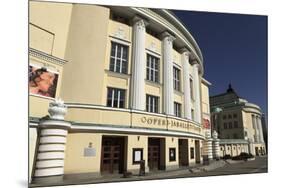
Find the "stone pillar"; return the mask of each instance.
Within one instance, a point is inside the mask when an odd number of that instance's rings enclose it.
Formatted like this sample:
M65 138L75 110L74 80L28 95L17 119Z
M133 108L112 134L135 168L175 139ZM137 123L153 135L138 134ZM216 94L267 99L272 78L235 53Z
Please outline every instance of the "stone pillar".
M164 112L169 115L174 115L174 98L173 94L174 90L173 83L173 55L172 57L173 51L173 42L175 38L167 32L164 32L162 35L163 55L163 59L164 69L163 73L164 73Z
M217 159L217 161L220 157L220 148L219 143L220 139L218 139L218 135L216 131L214 129L213 134L213 145L214 155L214 159Z
M192 119L191 114L191 103L190 86L190 66L189 62L190 52L185 48L183 49L182 50L181 59L183 67L183 78L184 96L184 118L188 119Z
M257 123L258 127L257 125L259 132L259 138L261 139L259 139L261 143L264 143L263 132L263 130L261 122L261 119L258 115L257 118Z
M137 17L136 16L133 20L133 43L132 41L133 46L132 53L133 53L132 64L132 76L131 103L131 107L134 109L141 110L145 110L145 73L146 65L145 58L146 60L145 53L145 32L146 34L145 24L144 20L141 19Z
M201 105L200 90L201 84L199 78L199 65L196 61L196 64L193 65L193 69L194 85L195 101L195 121L201 124Z
M65 147L68 130L72 125L68 122L64 121L64 117L67 111L67 109L62 100L56 100L55 102L51 102L49 109L50 118L42 119L39 124L40 135L39 142L38 154L37 154L35 170L34 177L34 182L46 182L50 181L54 182L62 180L64 172L64 167Z
M209 128L207 131L206 129L205 136L205 145L204 143L205 150L208 156L208 160L212 160L213 158L212 143L213 139L211 137L211 131Z

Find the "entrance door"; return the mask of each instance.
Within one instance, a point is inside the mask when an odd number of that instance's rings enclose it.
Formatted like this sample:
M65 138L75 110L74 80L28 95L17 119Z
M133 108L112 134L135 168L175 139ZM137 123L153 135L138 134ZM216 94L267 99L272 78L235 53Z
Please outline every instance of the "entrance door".
M152 145L148 147L148 165L150 170L158 170L159 168L159 161L160 163L159 157L160 153L159 152L159 146L157 145Z
M122 173L124 168L123 169L124 163L124 139L121 137L103 137L102 142L101 164L101 172L104 173Z
M182 166L187 166L188 164L188 140L186 139L179 139L179 165Z
M199 165L200 161L200 145L199 140L195 140L195 153L196 163L198 163Z
M156 138L149 138L148 141L148 165L150 170L158 170L160 166L160 140Z

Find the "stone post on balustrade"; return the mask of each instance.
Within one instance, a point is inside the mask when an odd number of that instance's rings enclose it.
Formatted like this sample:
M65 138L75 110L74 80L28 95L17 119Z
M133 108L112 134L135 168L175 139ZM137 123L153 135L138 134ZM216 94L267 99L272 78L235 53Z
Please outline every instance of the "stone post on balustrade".
M39 139L38 150L36 158L35 170L33 180L33 182L49 182L47 181L58 182L63 179L64 171L64 163L66 142L68 131L71 126L71 122L64 121L64 117L67 111L66 105L64 103L61 99L56 99L55 101L50 103L48 111L50 115L48 118L42 118L39 124Z

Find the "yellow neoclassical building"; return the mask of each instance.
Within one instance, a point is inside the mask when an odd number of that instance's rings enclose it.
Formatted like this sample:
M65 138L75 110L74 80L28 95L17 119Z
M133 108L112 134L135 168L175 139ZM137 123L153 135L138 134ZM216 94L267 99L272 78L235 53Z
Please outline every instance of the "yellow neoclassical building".
M261 108L257 105L249 102L238 95L230 84L226 92L221 94L210 97L210 105L212 110L212 114L211 118L213 129L217 131L220 139L220 156L222 157L226 155L235 156L239 155L242 152L250 153L255 156L262 155L266 155L266 150L263 133L263 129L261 120L262 116L262 112Z
M72 177L76 175L93 177L116 173L131 172L137 174L143 160L146 172L175 169L181 166L190 166L202 163L204 158L213 159L212 139L210 135L209 82L203 78L204 71L202 54L195 40L184 25L169 11L161 9L154 9L130 7L104 6L64 3L29 1L29 110L29 173L30 181L42 180L55 181L55 177L60 178Z

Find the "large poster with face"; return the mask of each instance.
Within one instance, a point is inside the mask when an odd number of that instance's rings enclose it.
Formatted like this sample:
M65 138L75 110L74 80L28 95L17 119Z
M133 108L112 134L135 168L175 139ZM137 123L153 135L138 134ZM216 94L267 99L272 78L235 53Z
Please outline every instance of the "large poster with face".
M39 68L32 65L29 65L29 92L32 94L49 97L54 98L55 98L57 85L58 78L58 74L50 71L43 67Z

